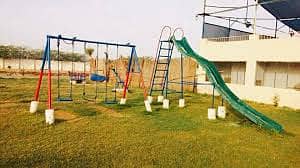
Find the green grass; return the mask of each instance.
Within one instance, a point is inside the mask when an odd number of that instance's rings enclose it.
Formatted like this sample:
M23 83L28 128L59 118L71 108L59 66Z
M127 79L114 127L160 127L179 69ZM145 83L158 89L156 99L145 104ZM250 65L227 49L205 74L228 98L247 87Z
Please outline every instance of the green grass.
M42 87L40 107L38 113L32 115L27 111L35 89L36 79L0 79L0 167L300 167L300 111L287 108L279 108L268 105L249 102L250 105L283 125L286 132L282 134L276 134L259 128L244 118L236 116L231 108L227 108L229 115L225 120L207 121L207 109L211 103L211 96L187 93L186 98L187 107L182 109L177 107L178 102L175 95L171 96L171 108L167 110L162 109L160 104L156 103L152 106L153 110L151 114L145 112L142 95L139 90L133 90L128 96L127 105L105 105L101 103L103 96L96 102L85 101L81 99L82 86L76 85L74 89L75 102L54 103L54 109L68 111L81 119L75 122L58 122L50 127L46 125L44 119L44 110L46 106L46 87ZM115 110L122 117L117 117L107 112L99 110L99 106ZM89 85L87 89L89 96L93 96L93 85ZM53 91L55 96L56 89L54 81ZM220 103L220 97L215 101Z

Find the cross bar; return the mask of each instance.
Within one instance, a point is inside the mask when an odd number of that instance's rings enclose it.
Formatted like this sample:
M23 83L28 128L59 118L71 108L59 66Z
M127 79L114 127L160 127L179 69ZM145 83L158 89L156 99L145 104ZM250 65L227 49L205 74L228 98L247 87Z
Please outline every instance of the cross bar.
M135 45L125 44L111 43L105 42L93 41L87 40L83 40L75 38L71 38L63 37L60 35L59 36L47 35L47 38L50 39L57 39L66 40L74 42L78 42L87 43L98 44L102 45L115 46L135 48L136 47Z

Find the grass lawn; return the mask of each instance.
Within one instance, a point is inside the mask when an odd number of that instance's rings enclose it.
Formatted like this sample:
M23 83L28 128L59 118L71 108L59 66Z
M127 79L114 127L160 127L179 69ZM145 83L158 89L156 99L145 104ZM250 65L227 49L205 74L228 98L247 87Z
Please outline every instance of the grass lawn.
M229 115L225 120L207 121L207 109L211 103L211 96L187 93L185 98L187 107L182 109L177 107L178 101L175 95L171 97L171 109L163 110L160 104L153 104L153 114L145 113L142 95L138 88L128 95L127 105L103 105L100 101L96 102L82 101L81 96L82 86L78 85L74 87L75 102L54 103L55 110L63 116L54 125L49 126L44 123L44 111L46 107L46 93L45 82L42 88L39 112L35 114L29 114L29 104L33 96L37 79L0 79L0 167L141 167L300 167L300 110L295 110L250 102L249 104L263 113L282 124L286 132L282 134L276 134L259 128L244 118L236 116L231 108L227 108ZM88 85L88 95L92 97L93 85ZM52 91L56 92L55 81ZM218 97L217 102L221 102Z

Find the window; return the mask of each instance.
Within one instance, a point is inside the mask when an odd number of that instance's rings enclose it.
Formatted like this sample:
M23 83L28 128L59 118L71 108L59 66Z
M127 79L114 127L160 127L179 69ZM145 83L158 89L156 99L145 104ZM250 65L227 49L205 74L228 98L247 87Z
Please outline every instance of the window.
M265 86L277 88L285 88L300 89L300 63L292 63L272 62L258 62L257 64L256 79L256 85L261 86Z

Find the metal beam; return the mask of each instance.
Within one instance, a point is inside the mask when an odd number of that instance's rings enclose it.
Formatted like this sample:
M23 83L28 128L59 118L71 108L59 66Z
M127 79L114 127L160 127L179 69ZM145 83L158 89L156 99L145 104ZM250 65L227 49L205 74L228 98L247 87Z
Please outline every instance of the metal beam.
M221 13L233 11L242 9L250 7L253 7L258 5L262 5L274 3L285 1L287 0L269 0L271 1L262 2L257 4L255 3L256 4L252 4L244 6L243 6L232 8L227 9L213 12L207 14L209 15ZM205 12L201 14L197 14L196 16L201 16L205 14Z
M137 47L135 45L125 44L112 43L104 42L95 41L85 40L78 39L74 38L70 38L59 36L47 35L47 38L50 39L57 39L70 41L75 42L89 43L96 44L104 45L113 46L126 47L130 47L132 48Z

